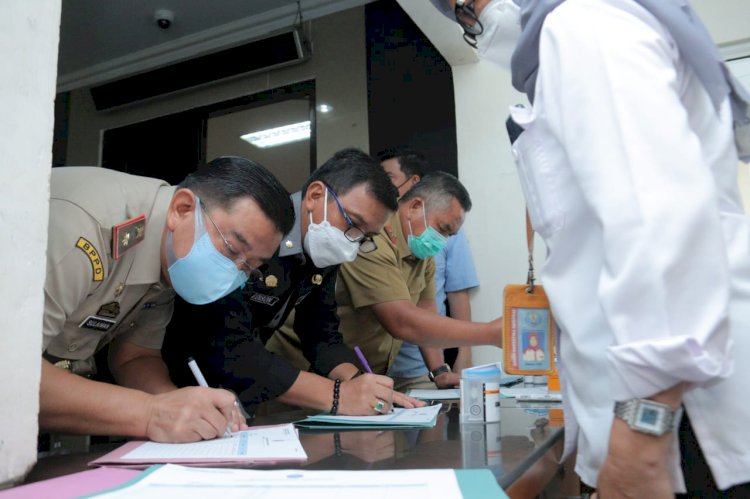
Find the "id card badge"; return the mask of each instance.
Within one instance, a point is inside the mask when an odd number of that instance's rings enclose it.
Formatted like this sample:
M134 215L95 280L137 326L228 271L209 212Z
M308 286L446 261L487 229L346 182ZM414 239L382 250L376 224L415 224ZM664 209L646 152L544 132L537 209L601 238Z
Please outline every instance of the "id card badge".
M533 286L532 292L528 292L529 286L525 284L510 284L504 288L503 340L504 369L508 374L527 375L544 375L554 373L555 369L554 321L546 294L540 285Z

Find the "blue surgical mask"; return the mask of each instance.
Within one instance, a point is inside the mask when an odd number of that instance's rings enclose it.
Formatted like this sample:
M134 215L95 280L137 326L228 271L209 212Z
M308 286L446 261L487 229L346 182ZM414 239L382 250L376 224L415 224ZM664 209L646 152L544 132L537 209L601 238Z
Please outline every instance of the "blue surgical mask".
M238 269L236 264L217 250L213 243L205 227L198 197L196 196L194 243L189 253L183 257L176 260L173 250L172 231L167 232L167 248L168 270L169 276L176 293L189 303L199 305L213 302L225 296L239 287L244 287L248 277L246 273Z
M426 230L419 236L414 236L411 225L410 220L407 221L408 223L410 234L408 237L408 245L412 253L416 258L425 259L435 255L439 252L446 246L448 239L433 228L427 224L425 208L423 204L423 217Z

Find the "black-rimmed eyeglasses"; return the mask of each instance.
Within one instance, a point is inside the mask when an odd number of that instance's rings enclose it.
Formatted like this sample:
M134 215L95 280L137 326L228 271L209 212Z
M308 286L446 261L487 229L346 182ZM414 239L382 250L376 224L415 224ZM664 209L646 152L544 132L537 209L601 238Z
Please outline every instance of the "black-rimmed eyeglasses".
M338 199L335 193L330 186L326 185L327 190L328 190L336 203L341 213L349 227L347 229L344 233L347 239L352 242L359 243L360 249L363 253L369 253L378 248L372 237L367 235L353 223Z
M476 14L473 6L474 0L456 0L455 9L455 16L458 23L462 28L464 32L463 35L464 40L471 46L476 48L477 46L476 36L483 34L483 27Z

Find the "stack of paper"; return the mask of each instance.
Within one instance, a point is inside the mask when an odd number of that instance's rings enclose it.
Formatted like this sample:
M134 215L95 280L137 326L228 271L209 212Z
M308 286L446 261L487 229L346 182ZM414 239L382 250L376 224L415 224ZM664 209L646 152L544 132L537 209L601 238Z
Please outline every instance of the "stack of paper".
M175 463L202 466L247 465L305 461L307 456L300 442L297 431L292 424L255 427L248 430L235 433L230 437L192 443L169 444L153 442L130 442L90 463L95 466L112 466L136 468L145 468L153 464L164 463Z
M507 498L489 470L448 470L444 469L424 470L363 471L247 470L190 468L174 465L163 465L143 473L136 479L95 497L139 499L174 497L185 499L212 497L214 493L219 497L272 497L280 499L329 499L334 498L381 499L385 497L439 497L443 499L494 499Z
M348 429L369 429L386 427L390 429L421 427L431 427L435 426L441 403L435 405L410 409L394 408L392 412L386 414L371 416L353 416L322 414L311 416L294 424L298 426L309 429L330 429L334 427Z
M406 395L422 400L456 400L460 399L460 395L461 393L460 388L453 388L451 389L409 389Z

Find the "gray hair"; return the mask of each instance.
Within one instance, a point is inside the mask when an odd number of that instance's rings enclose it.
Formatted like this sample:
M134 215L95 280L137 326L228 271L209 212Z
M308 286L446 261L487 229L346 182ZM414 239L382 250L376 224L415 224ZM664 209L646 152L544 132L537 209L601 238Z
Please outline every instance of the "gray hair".
M445 209L449 206L453 199L457 200L464 211L467 212L471 211L472 204L469 193L456 177L448 173L441 171L433 171L424 175L420 181L416 184L400 198L399 203L406 202L418 196L424 200L426 209L431 211L435 210L437 211Z

